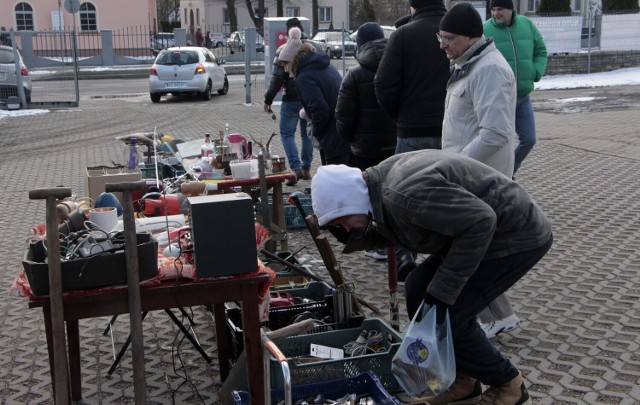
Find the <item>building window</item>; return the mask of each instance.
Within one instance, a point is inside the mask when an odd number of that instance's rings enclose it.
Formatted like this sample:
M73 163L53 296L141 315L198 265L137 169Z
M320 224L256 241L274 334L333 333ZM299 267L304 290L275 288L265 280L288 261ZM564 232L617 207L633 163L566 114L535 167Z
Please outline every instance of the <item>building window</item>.
M223 24L226 25L230 25L230 20L229 11L227 8L223 8ZM237 9L236 11L236 16L237 14Z
M94 5L89 2L85 2L80 5L79 13L80 17L80 27L81 31L97 31L97 26L96 9Z
M196 26L200 26L200 17L199 8L197 8L196 11Z
M300 15L300 8L298 7L287 7L286 10L286 17L299 17Z
M332 12L332 7L319 7L319 18L320 22L327 23L331 22L333 21Z
M27 30L34 30L33 9L29 4L23 2L17 4L14 9L15 10L16 26L18 31Z
M573 10L575 11L579 11L581 10L581 6L582 0L574 0L574 5Z
M537 12L538 7L539 3L539 0L528 0L527 5L527 11L536 12Z
M187 9L188 8L184 8L184 22L186 26L188 22L187 15L188 17Z

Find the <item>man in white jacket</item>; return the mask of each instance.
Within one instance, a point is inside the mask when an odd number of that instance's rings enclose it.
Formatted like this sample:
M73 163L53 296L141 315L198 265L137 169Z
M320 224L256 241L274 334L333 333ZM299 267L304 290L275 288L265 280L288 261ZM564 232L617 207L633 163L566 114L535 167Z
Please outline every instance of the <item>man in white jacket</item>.
M484 37L482 21L476 10L469 3L463 3L452 8L441 20L438 38L441 47L451 62L451 77L447 85L447 91L443 127L442 150L460 153L494 168L510 179L513 175L514 165L514 149L516 140L515 121L515 111L517 96L517 86L513 70L491 40ZM479 316L482 328L489 338L503 332L514 330L520 323L512 308L507 297L503 294L490 304Z

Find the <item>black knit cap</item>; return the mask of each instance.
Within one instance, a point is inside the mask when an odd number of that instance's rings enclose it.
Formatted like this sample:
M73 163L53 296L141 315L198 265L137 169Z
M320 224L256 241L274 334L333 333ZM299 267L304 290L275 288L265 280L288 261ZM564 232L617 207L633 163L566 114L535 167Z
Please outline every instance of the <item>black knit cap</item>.
M431 4L437 4L442 5L444 1L440 0L409 0L409 2L410 6L416 9L418 9L427 6Z
M498 7L513 10L514 8L513 1L511 0L491 0L490 5L491 8Z
M299 19L295 17L292 17L286 21L286 27L287 33L293 26L298 27L302 32L303 30L303 28L301 23Z
M441 31L445 31L474 38L483 36L483 23L479 14L471 4L467 3L460 3L452 8L445 14L440 23L439 28Z
M356 42L358 49L368 42L379 39L384 38L384 33L380 25L374 22L367 22L359 27L357 31Z

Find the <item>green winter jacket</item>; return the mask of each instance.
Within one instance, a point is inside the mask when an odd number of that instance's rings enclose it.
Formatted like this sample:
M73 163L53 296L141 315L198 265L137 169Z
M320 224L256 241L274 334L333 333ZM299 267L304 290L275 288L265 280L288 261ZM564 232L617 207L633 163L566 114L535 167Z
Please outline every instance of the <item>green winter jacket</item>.
M514 11L511 26L497 22L492 18L484 23L484 36L493 38L496 46L503 55L513 70L517 81L518 96L524 96L534 91L534 82L538 82L542 77L545 71L547 63L547 50L541 34L529 18L519 15Z

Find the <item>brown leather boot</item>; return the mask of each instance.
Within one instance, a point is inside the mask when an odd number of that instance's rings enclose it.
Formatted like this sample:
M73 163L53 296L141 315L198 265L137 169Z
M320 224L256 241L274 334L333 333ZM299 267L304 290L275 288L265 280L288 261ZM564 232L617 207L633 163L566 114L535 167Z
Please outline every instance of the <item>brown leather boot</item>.
M461 372L457 372L456 379L449 389L441 395L436 397L416 397L398 398L405 403L426 403L430 405L444 405L449 404L454 405L467 405L476 404L479 402L482 392L482 387L479 381Z
M479 405L529 405L532 403L527 390L525 386L523 377L520 372L514 379L500 386L492 386L483 392Z
M311 180L312 178L310 171L310 168L306 167L303 167L302 169L303 175L303 179L306 180Z
M296 178L287 180L285 183L286 186L293 186L297 184L298 180L301 180L303 177L303 173L302 169L297 169L294 171L295 177Z

